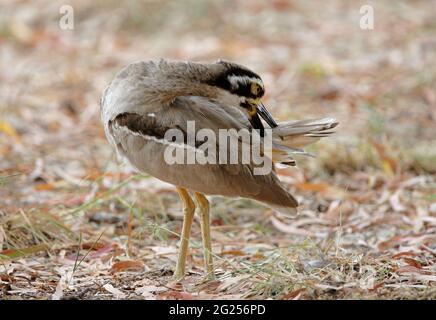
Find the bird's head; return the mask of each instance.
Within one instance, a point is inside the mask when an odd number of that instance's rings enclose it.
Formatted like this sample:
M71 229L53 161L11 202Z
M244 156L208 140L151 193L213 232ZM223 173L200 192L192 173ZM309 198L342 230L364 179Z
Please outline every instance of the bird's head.
M259 114L271 128L277 127L277 124L272 116L262 103L261 100L265 92L264 84L259 75L245 67L237 64L220 60L213 64L218 67L216 72L212 74L210 79L208 80L208 84L217 87L219 90L216 99L219 103L239 107L248 117L250 122L255 129L263 129L263 125L259 117Z

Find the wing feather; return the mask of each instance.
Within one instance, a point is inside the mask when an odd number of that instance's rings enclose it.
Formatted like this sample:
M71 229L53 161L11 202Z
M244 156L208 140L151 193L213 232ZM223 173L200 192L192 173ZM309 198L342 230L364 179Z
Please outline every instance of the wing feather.
M288 193L273 171L265 175L254 175L255 163L243 164L239 155L237 164L168 164L165 160L165 150L171 141L166 140L163 131L173 128L177 128L183 131L188 130L187 121L195 121L195 131L205 128L212 130L218 136L219 129L238 129L247 128L246 124L240 121L235 117L236 111L230 111L208 100L197 98L177 98L170 108L157 111L152 118L139 114L121 115L109 124L109 132L116 143L119 154L136 168L169 183L207 194L251 198L279 208L297 207L298 203L292 195ZM198 150L198 145L193 147ZM242 150L241 145L237 150Z

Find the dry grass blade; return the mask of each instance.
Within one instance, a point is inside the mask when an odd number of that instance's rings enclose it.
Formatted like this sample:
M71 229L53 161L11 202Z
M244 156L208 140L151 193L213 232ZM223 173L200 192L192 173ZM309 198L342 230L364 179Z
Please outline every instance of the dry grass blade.
M356 17L359 7L346 0L331 2L294 1L235 1L229 7L212 1L144 1L141 5L110 1L73 1L76 25L72 33L59 28L58 3L44 0L37 5L31 1L4 2L0 15L0 227L0 292L2 299L230 299L436 299L436 204L435 77L434 5L432 1L402 1L400 6L386 0L374 2L376 21L373 32L359 29ZM119 165L108 144L100 120L99 100L106 85L121 68L132 61L154 57L210 62L223 58L243 64L261 75L267 89L263 100L278 122L332 116L341 123L330 137L306 148L315 158L295 156L298 167L277 169L278 177L300 202L300 215L294 219L278 215L249 200L212 197L211 211L213 254L216 266L216 281L203 281L201 231L197 214L192 227L186 278L180 288L169 287L177 254L183 214L173 188L151 177L133 174L131 168Z

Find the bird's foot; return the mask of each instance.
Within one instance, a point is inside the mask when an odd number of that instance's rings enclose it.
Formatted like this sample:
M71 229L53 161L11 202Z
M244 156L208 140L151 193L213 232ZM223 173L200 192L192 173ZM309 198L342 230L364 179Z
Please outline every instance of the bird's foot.
M181 290L183 287L183 280L185 279L185 275L182 273L174 273L174 274L169 280L166 285L167 287L172 289L175 290Z
M176 282L181 282L185 277L185 273L183 272L175 272L173 276L172 277L171 282L178 283Z

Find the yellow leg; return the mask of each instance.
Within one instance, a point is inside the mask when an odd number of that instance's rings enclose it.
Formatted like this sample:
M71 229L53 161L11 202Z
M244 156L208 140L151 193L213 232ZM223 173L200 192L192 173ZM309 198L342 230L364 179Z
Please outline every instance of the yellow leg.
M210 217L209 213L210 209L209 203L206 197L203 194L195 192L194 195L196 199L199 206L200 212L200 217L203 246L204 251L205 271L208 278L214 278L213 262L211 242L210 231Z
M180 244L178 260L174 274L174 279L179 280L183 278L185 274L186 264L186 259L189 242L189 238L195 210L195 205L187 190L181 187L177 187L177 191L183 203L183 207L184 217L181 237Z

